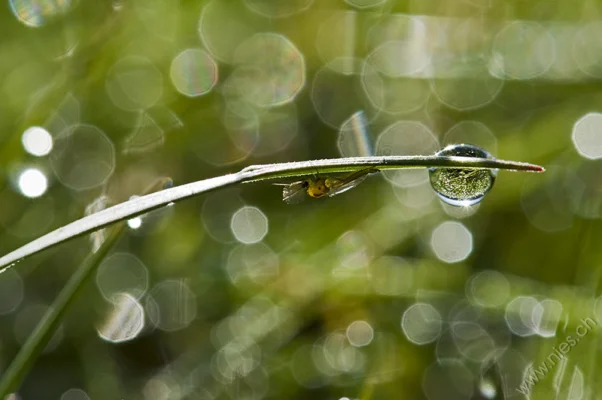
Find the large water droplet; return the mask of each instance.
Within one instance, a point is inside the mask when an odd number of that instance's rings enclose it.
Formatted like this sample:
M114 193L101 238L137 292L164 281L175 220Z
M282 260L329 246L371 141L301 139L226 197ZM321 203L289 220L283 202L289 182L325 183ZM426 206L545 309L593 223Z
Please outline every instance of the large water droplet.
M456 206L471 206L481 201L492 187L498 170L482 169L430 168L429 172L431 185L441 200L448 204ZM454 144L446 147L435 154L441 156L455 156L485 158L493 158L491 154L484 150L476 146L467 144Z

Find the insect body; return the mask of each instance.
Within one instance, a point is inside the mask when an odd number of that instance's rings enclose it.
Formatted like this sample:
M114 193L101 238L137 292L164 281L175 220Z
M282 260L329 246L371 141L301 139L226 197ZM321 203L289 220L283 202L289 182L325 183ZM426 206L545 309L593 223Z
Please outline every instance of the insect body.
M375 169L370 168L354 172L344 177L337 177L317 175L307 179L287 184L278 184L284 186L283 191L283 201L292 204L298 203L302 201L306 194L313 198L318 198L326 196L332 197L355 187L365 179L368 174L379 171Z

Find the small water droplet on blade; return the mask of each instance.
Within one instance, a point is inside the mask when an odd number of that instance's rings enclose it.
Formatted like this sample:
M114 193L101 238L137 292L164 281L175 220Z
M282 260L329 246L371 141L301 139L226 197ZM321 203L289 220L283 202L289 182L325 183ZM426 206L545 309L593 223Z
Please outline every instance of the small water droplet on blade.
M480 202L491 189L494 183L497 174L497 170L486 169L430 168L429 173L431 185L441 200L448 204L456 206L470 206ZM438 156L454 156L484 158L493 158L491 154L484 150L476 146L467 144L454 144L446 147L437 153Z

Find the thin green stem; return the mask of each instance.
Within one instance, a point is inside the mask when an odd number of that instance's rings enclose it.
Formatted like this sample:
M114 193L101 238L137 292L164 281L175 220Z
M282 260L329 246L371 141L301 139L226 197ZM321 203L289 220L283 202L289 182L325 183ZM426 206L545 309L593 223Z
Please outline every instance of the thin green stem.
M44 316L8 368L0 378L0 399L4 398L18 387L31 367L53 336L60 324L66 311L75 300L99 265L118 240L125 229L125 223L121 223L112 229L97 251L89 254L82 264L77 268ZM161 179L144 191L148 193L160 189L171 180Z
M38 324L6 371L2 375L0 379L0 400L4 398L17 389L25 377L60 325L64 314L85 286L85 284L109 251L117 241L124 229L125 223L122 223L112 229L110 234L98 250L87 257L70 278L42 319Z
M483 158L445 156L376 156L317 160L276 164L254 165L235 173L182 185L133 199L80 219L45 235L0 258L0 273L22 259L71 239L94 231L114 223L129 219L175 202L215 190L237 184L306 176L317 173L336 173L357 171L369 167L379 170L429 168L495 169L529 172L544 172L544 167L526 163Z

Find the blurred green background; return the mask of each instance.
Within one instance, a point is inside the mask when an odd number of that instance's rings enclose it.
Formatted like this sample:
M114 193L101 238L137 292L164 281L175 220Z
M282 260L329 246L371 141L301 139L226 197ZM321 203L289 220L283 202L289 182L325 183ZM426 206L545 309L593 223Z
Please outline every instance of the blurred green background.
M599 346L602 195L602 3L597 1L410 0L246 0L178 1L156 0L8 0L0 12L0 254L7 253L49 231L138 194L158 178L170 176L176 185L237 171L246 165L372 154L431 154L451 143L472 143L501 158L545 165L546 174L500 172L491 194L474 206L454 207L441 202L430 187L427 170L379 174L338 197L285 205L280 188L269 184L243 185L194 198L129 221L128 231L108 256L13 399L429 399L527 399L516 389L543 364L549 368L531 388L530 399L601 399ZM102 240L102 232L61 245L23 262L0 276L0 371L4 371L77 265ZM569 345L565 357L549 357Z

